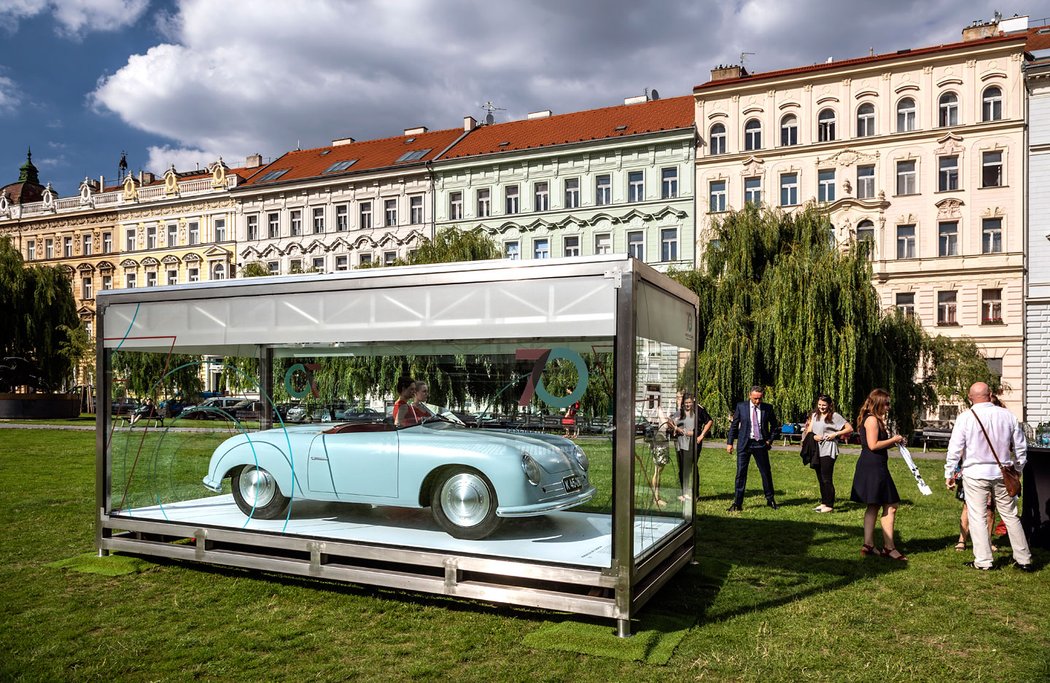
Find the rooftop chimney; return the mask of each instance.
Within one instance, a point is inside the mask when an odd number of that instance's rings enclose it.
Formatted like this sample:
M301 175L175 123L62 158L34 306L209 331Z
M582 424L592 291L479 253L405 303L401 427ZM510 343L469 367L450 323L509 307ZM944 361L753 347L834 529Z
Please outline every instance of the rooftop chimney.
M964 42L973 41L996 36L1000 33L997 18L986 22L979 20L973 21L970 26L965 27L962 31L962 38Z
M636 96L628 97L624 99L624 105L629 105L648 102L648 97L645 95Z
M552 111L550 109L527 113L527 119L538 119L547 118L552 115Z
M247 168L256 168L262 165L262 158L261 154L257 153L256 154L248 155L245 164Z
M332 146L337 146L349 144L354 143L355 139L351 137L343 137L345 138L335 139L332 142Z
M717 81L735 79L744 77L748 75L747 70L741 65L721 65L711 70L711 81Z
M408 128L404 129L404 136L410 136L422 134L428 132L428 128L425 126L418 126L420 127Z
M474 117L470 116L465 116L463 119L463 128L464 132L468 132L473 130L477 127L478 123Z

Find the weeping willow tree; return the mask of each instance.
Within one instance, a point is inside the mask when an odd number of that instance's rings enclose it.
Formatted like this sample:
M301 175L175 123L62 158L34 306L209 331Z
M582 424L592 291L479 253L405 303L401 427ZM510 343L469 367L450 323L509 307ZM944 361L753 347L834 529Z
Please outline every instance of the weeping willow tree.
M201 374L201 357L196 355L174 354L159 352L139 352L117 351L112 354L112 366L114 374L113 390L116 395L128 394L141 398L151 398L156 401L167 398L195 399L203 389Z
M903 378L907 377L909 399L894 401L902 428L913 420L913 380L922 356L923 332L910 320L883 314L871 280L871 269L861 247L842 251L834 243L832 227L825 213L813 205L793 214L751 206L715 222L702 270L671 273L674 277L697 293L700 299L699 350L697 361L699 400L713 412L727 413L735 401L743 400L750 385L766 385L768 398L785 420L803 416L821 391L834 397L843 413L851 413L871 388L883 385L892 391L905 389Z

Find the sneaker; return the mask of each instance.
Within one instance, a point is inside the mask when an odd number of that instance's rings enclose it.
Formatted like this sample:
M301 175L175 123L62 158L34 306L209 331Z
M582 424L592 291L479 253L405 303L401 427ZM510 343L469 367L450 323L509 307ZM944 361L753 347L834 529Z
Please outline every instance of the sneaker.
M1019 570L1025 572L1032 572L1037 571L1033 564L1025 564L1019 563L1015 561L1014 563L1014 567Z
M966 567L983 571L992 571L996 569L994 565L990 567L984 567L978 566L972 561L964 564Z

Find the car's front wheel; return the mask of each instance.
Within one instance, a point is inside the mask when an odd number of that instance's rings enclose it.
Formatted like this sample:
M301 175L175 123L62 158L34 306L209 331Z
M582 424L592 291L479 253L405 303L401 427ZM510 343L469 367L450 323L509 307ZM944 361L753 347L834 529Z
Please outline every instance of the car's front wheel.
M259 519L274 519L284 516L290 499L282 494L275 478L267 470L250 465L241 468L233 474L231 481L233 496L238 507L245 515Z
M489 481L479 471L466 467L456 467L448 470L442 475L433 490L431 501L432 514L436 522L450 535L458 539L479 540L493 534L503 521L496 515L497 497L494 489Z

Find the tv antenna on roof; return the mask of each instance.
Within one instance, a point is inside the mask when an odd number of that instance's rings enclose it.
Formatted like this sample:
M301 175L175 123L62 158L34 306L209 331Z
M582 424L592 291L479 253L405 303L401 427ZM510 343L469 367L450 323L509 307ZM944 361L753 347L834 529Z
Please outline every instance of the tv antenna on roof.
M491 101L488 101L480 107L488 112L486 116L485 121L486 125L492 125L495 121L493 112L505 110L505 108L498 107L494 105Z
M741 52L740 57L740 65L743 66L745 62L746 56L753 56L757 54L758 53L752 52Z

